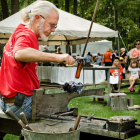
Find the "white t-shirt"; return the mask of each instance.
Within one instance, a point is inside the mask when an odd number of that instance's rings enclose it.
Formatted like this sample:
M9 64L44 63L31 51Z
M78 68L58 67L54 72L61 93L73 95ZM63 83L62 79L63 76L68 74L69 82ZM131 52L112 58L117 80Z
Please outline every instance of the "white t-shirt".
M140 71L140 69L138 68L129 68L129 71L131 71L131 76L135 76L139 77L139 75L138 71Z

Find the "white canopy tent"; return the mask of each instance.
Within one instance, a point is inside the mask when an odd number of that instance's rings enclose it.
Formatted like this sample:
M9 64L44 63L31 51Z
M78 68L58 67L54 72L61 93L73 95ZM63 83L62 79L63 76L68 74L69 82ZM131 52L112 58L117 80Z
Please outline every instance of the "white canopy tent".
M59 22L56 31L49 36L49 40L47 42L43 42L40 40L39 39L39 44L46 45L63 45L72 44L70 45L77 44L81 44L86 42L86 38L88 34L89 29L91 22L92 21L86 20L84 19L66 12L59 9L58 8L60 17ZM21 11L20 11L0 22L0 39L1 37L0 43L2 44L6 43L9 37L20 23L22 23L21 16ZM102 40L109 37L118 37L118 32L101 25L97 24L98 23L93 23L93 26L90 35L89 42L93 41L97 41ZM37 1L26 7L28 11L29 10L32 8L32 7Z
M90 42L87 44L86 52L85 50L85 55L83 56L86 56L88 52L91 52L91 54L98 54L96 53L104 54L110 47L112 50L112 41L104 40L100 41ZM85 44L81 44L79 45L80 44L76 45L76 50L75 54L71 54L73 55L77 55L75 56L80 55L81 55L83 51ZM66 53L66 46L64 45L60 45L61 49L61 51L62 53ZM48 46L49 50L53 52L54 52L56 51L55 46ZM39 47L40 51L43 51L44 50L44 46L40 45ZM72 47L73 46L70 46L71 52L73 52Z
M98 54L96 53L104 54L110 47L112 50L112 41L104 40L100 41L90 42L87 44L87 47L84 55L85 57L88 53L89 52L92 54ZM79 45L77 45L76 49L76 53L80 55L82 55L83 51L85 45L83 44Z

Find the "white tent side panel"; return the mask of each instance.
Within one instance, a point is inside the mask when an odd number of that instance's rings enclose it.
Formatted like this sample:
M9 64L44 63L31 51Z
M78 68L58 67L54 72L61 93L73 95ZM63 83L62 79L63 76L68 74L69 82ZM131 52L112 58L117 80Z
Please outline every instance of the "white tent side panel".
M104 54L110 47L112 50L112 41L100 41L98 42L89 42L87 45L86 52L85 50L85 55L84 55L85 57L88 53L89 52L92 54L98 54L96 53ZM80 44L82 45L77 45L76 52L77 54L82 55L85 44Z

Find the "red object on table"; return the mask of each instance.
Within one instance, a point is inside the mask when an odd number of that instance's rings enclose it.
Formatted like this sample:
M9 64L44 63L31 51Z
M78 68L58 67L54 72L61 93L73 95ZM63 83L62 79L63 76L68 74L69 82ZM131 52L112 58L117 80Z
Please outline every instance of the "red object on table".
M97 98L97 101L104 101L104 99L102 98Z

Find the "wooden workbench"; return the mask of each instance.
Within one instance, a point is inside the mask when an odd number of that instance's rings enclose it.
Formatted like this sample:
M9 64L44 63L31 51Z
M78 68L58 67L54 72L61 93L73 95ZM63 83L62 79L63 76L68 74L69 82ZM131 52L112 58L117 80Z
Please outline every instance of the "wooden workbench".
M95 119L93 123L88 123L80 122L81 129L80 130L80 140L85 140L86 137L86 140L88 136L88 140L93 140L95 138L107 138L107 140L124 139L126 139L140 134L140 127L138 126L137 125L135 129L125 132L118 132L108 131L106 127L106 123L107 122L99 120L101 121ZM0 110L0 137L3 134L8 133L6 134L11 134L15 135L20 136L22 127L14 120L9 117ZM42 121L44 121L44 122L49 120L51 119L47 119ZM0 140L4 140L1 137L0 138ZM37 120L36 122L38 122ZM31 123L30 124L31 126Z

